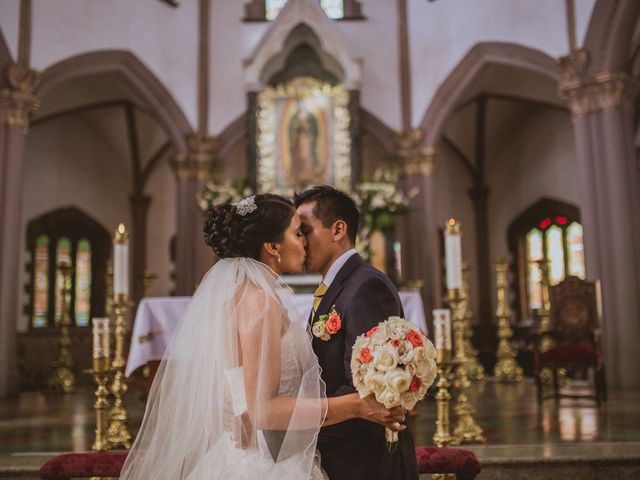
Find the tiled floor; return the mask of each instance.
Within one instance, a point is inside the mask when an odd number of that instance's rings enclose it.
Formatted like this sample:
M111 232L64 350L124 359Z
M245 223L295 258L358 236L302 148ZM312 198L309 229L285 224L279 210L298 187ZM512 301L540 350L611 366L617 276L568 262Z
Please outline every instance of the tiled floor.
M575 448L590 445L606 456L608 451L615 450L620 456L629 451L638 455L640 451L640 391L610 392L609 401L598 409L593 401L562 400L559 406L549 399L540 410L536 405L534 385L529 381L513 385L496 384L489 380L474 383L470 391L470 397L477 411L477 420L483 429L488 440L486 446L468 446L481 457L511 458L516 450L519 455L534 458L549 455L575 455ZM23 393L18 399L0 400L0 455L41 453L91 450L94 432L93 392L87 388L70 395L33 393ZM430 444L435 428L436 403L431 399L420 405L415 444ZM128 397L127 402L131 420L131 428L134 432L141 420L144 406L133 390Z

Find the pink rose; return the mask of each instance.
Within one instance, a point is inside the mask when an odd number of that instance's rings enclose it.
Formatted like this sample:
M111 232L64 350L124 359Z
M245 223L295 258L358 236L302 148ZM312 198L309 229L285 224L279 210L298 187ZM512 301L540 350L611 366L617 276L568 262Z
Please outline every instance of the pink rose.
M366 336L369 337L370 337L377 331L378 327L376 326L372 328L367 332L366 331Z
M422 381L419 377L415 376L414 376L410 384L409 388L409 392L415 392L419 390L422 385Z
M415 331L416 330L411 330L407 333L406 340L407 340L412 344L414 348L424 346L424 341L420 333Z
M364 347L360 352L359 357L360 361L365 364L371 362L373 358L371 354L370 349L366 347Z
M325 325L326 332L332 335L338 332L341 328L341 319L338 313L331 313L328 318Z

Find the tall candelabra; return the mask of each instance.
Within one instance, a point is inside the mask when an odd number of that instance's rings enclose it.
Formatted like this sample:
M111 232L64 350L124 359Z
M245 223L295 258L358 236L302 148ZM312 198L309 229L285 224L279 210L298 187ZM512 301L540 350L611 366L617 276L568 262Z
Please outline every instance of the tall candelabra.
M464 346L465 354L467 359L465 365L468 377L473 380L483 380L485 375L484 369L478 359L478 352L473 346L471 339L473 333L471 320L473 316L470 304L469 297L470 288L469 283L469 268L466 262L462 262L462 287L464 291L466 299L466 308L464 322Z
M551 307L549 290L548 271L548 266L546 261L542 260L537 261L541 276L541 308L539 309L540 323L538 334L540 339L540 343L539 347L541 352L547 352L553 345L552 337L548 334L551 330L551 326L550 311ZM540 377L543 383L547 384L551 384L553 380L553 372L548 368L543 368L540 373ZM565 368L557 369L557 380L560 385L567 385L570 381Z
M114 291L115 299L113 307L115 318L114 344L115 348L114 356L111 366L113 377L111 385L111 392L114 398L113 406L110 412L110 422L108 430L108 439L111 447L122 446L129 448L131 444L131 435L127 427L128 416L123 399L128 389L124 373L126 362L124 356L124 349L127 333L128 297L129 286L128 255L128 236L124 225L120 224L116 231L114 239L114 256L113 260L114 274Z
M111 385L111 390L114 400L110 413L110 422L108 430L108 441L112 447L121 445L128 449L131 444L131 435L127 427L128 418L128 414L123 400L128 388L124 374L126 362L124 358L124 346L126 339L126 317L128 310L127 298L126 295L120 295L114 304L115 320L115 352L111 367L113 378Z
M516 354L511 344L511 340L513 333L510 325L511 311L508 304L507 293L507 280L508 262L504 260L496 261L495 267L496 273L496 282L497 304L496 314L498 321L498 330L499 344L497 352L497 361L494 373L497 382L520 382L523 378L523 370L517 363L515 359Z
M69 329L72 323L70 313L71 283L71 278L72 266L67 262L58 262L57 269L60 274L59 278L62 283L61 292L61 306L60 333L58 341L59 349L58 359L54 364L54 368L51 377L49 378L48 385L55 390L59 390L65 393L70 393L74 391L75 381L75 376L72 370L73 365L73 361L71 353L71 339Z
M455 402L454 411L456 415L456 422L453 433L454 440L451 444L472 443L478 442L482 443L486 441L482 429L475 420L475 411L468 398L466 392L470 385L466 371L466 357L464 345L464 322L467 305L463 289L448 289L448 299L453 315L454 345L455 354L454 363L454 375L453 386L455 394Z
M437 309L433 311L434 341L436 348L436 358L438 373L437 393L435 397L437 409L436 427L436 431L433 437L434 444L438 447L445 447L451 444L453 440L451 433L450 416L450 404L451 396L449 392L449 377L451 369L451 356L452 348L450 311L446 309ZM448 474L435 474L431 477L438 480L454 480L456 475Z
M96 386L94 407L96 414L96 419L95 438L92 446L92 450L97 451L104 451L108 450L110 446L107 434L108 430L108 413L109 405L108 398L109 392L107 386L110 372L109 357L110 347L109 322L109 318L93 318L93 357L92 372Z

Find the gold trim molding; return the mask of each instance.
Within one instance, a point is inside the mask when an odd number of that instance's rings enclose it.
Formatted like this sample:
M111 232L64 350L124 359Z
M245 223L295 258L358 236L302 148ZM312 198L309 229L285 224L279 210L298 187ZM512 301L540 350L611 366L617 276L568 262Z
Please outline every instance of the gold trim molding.
M209 135L197 134L191 134L186 137L188 149L188 154L179 154L174 157L171 163L178 180L182 182L191 181L205 181L210 179L214 176L219 143L217 138Z
M618 109L633 111L634 103L640 84L637 80L625 73L619 72L604 71L592 76L585 76L589 61L587 52L583 50L578 50L565 57L561 58L559 62L564 78L559 87L559 94L567 102L573 117L579 117L595 113Z
M416 128L411 130L395 132L393 140L396 147L396 152L395 156L402 174L406 176L424 176L431 175L435 164L436 148L421 145L424 138L424 132L420 129Z

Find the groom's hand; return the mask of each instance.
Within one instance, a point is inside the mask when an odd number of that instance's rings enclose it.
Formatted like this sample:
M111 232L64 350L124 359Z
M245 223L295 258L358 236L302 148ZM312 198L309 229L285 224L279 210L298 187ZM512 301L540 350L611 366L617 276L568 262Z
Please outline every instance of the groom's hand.
M395 407L388 409L383 405L376 401L373 394L361 399L361 418L373 422L380 424L393 431L401 431L408 428L400 422L404 421L406 410L402 407Z

